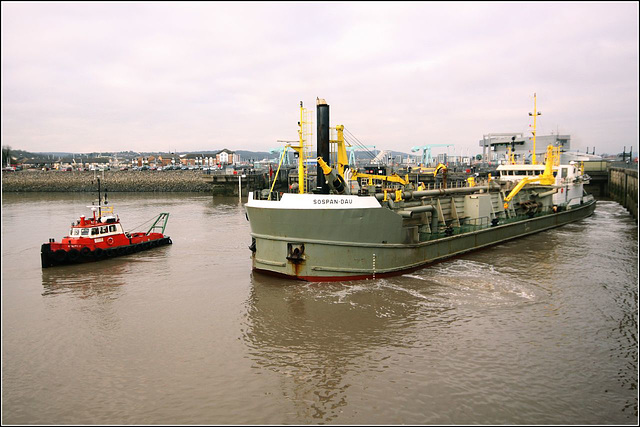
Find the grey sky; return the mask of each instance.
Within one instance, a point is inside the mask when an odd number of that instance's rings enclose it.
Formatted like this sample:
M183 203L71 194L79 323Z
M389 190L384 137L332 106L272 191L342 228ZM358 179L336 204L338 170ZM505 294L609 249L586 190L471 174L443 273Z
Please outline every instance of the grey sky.
M534 92L538 93L538 135L558 131L572 135L572 149L596 148L597 153L618 151L638 143L638 3L413 3L2 3L2 144L30 151L187 151L221 149L265 150L277 146L276 139L296 139L299 101L314 110L316 97L325 98L331 107L331 125L343 124L364 143L408 153L413 145L454 143L458 155L479 153L478 140L488 132L528 132Z

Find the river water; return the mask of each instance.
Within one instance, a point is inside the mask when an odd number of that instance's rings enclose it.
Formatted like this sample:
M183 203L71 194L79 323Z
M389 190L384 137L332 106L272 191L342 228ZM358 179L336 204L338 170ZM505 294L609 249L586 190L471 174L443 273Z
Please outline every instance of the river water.
M638 229L633 219L616 202L600 201L592 218L459 257L401 277L345 283L303 283L251 273L249 224L237 199L212 198L201 194L110 194L126 230L132 229L161 212L171 212L166 232L174 244L128 256L89 264L40 269L40 244L66 235L70 222L88 212L89 194L43 194L3 194L2 205L2 421L6 424L426 424L519 424L636 424L638 420Z

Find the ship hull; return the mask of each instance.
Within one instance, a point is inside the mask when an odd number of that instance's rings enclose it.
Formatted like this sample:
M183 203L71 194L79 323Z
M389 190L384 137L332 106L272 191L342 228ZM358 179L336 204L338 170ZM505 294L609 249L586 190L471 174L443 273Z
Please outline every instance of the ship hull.
M366 210L338 210L308 211L301 215L299 210L280 210L274 212L246 205L247 213L252 225L253 245L252 264L254 271L306 281L337 281L358 280L397 275L419 269L444 259L584 219L594 212L596 204L594 199L567 210L503 223L495 226L425 241L409 243L410 237L402 236L393 240L387 224L402 220L388 209ZM314 228L315 223L334 224L333 227Z
M122 245L106 249L98 248L91 249L87 247L81 248L82 250L73 249L67 250L52 250L51 243L46 243L41 246L41 262L42 268L46 268L64 265L68 265L99 261L127 255L151 249L160 246L172 244L170 237L163 237L163 238L151 240L135 244L126 245Z

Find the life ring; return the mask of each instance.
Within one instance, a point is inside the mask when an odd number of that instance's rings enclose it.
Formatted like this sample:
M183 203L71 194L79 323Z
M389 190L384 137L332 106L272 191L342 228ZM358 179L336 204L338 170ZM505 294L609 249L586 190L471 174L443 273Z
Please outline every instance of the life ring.
M109 245L113 245L114 241L113 237L109 237L108 239L107 237L107 244Z

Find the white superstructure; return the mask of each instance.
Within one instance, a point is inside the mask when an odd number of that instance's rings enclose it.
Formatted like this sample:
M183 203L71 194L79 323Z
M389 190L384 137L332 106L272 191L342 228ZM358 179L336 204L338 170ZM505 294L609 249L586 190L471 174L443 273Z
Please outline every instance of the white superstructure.
M567 207L583 203L586 197L582 186L589 183L589 176L584 174L576 162L571 161L569 164L561 164L553 167L553 174L555 178L555 182L553 186L559 190L553 196L553 203L557 205L566 205ZM499 180L516 183L526 177L540 176L544 171L546 165L540 164L504 164L497 167L500 176Z

